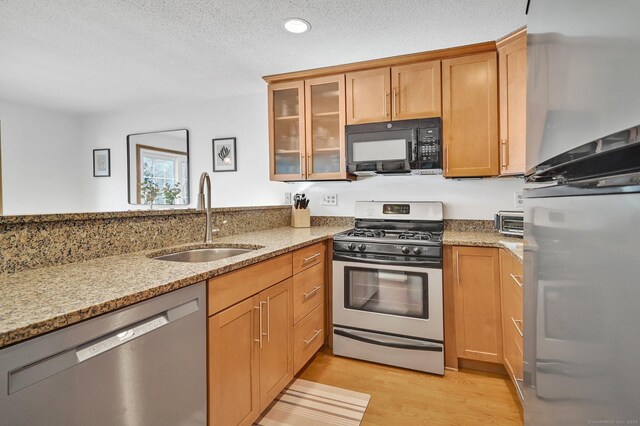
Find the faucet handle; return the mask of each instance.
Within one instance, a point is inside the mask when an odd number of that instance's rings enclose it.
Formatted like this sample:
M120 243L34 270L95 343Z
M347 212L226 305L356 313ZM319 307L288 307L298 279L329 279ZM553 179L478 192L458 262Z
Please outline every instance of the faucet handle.
M213 230L212 228L212 233L216 233L220 232L220 229L216 228L214 228Z

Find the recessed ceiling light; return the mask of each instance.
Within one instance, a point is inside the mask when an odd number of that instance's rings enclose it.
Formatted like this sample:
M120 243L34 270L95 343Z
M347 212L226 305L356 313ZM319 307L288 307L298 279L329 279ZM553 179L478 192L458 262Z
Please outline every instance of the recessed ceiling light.
M297 34L307 32L312 26L305 20L298 18L288 18L283 23L283 28L288 31L292 33L296 33Z

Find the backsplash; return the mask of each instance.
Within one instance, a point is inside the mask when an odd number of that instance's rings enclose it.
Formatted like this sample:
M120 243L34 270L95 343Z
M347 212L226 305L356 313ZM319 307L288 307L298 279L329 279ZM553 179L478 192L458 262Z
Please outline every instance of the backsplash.
M133 211L125 212L20 216L0 216L0 273L12 273L20 271L88 260L103 257L200 241L204 238L205 214L191 209L179 210ZM213 228L221 230L214 234L214 238L241 233L290 226L291 206L268 206L212 209Z

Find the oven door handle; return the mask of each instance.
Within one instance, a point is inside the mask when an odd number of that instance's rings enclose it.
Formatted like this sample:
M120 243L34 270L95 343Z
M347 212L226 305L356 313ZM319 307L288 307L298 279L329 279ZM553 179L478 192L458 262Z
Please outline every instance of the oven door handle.
M384 259L366 258L351 256L341 255L334 252L333 260L351 261L365 263L393 265L412 265L416 267L441 267L441 263L437 261L429 261L425 262L421 261L419 262L402 260Z
M334 328L334 334L342 336L351 339L371 344L402 349L409 349L426 351L437 352L443 352L443 348L442 345L426 342L422 342L419 344L408 344L396 342L392 342L374 339L343 330L343 329Z

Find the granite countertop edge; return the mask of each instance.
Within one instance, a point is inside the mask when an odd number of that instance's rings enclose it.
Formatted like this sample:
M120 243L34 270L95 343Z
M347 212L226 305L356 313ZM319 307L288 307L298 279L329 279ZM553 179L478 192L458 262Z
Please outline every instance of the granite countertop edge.
M182 263L153 260L150 256L206 246L202 243L194 243L157 250L151 250L101 258L89 261L0 275L0 349L133 304L284 254L309 245L331 239L336 234L351 228L351 226L316 226L302 229L286 227L234 235L217 239L212 245L244 246L251 245L261 247L252 252L218 261L201 263ZM488 232L445 231L443 245L455 245L504 248L522 262L522 240ZM132 281L130 285L123 285L127 280ZM144 275L154 273L154 278Z

